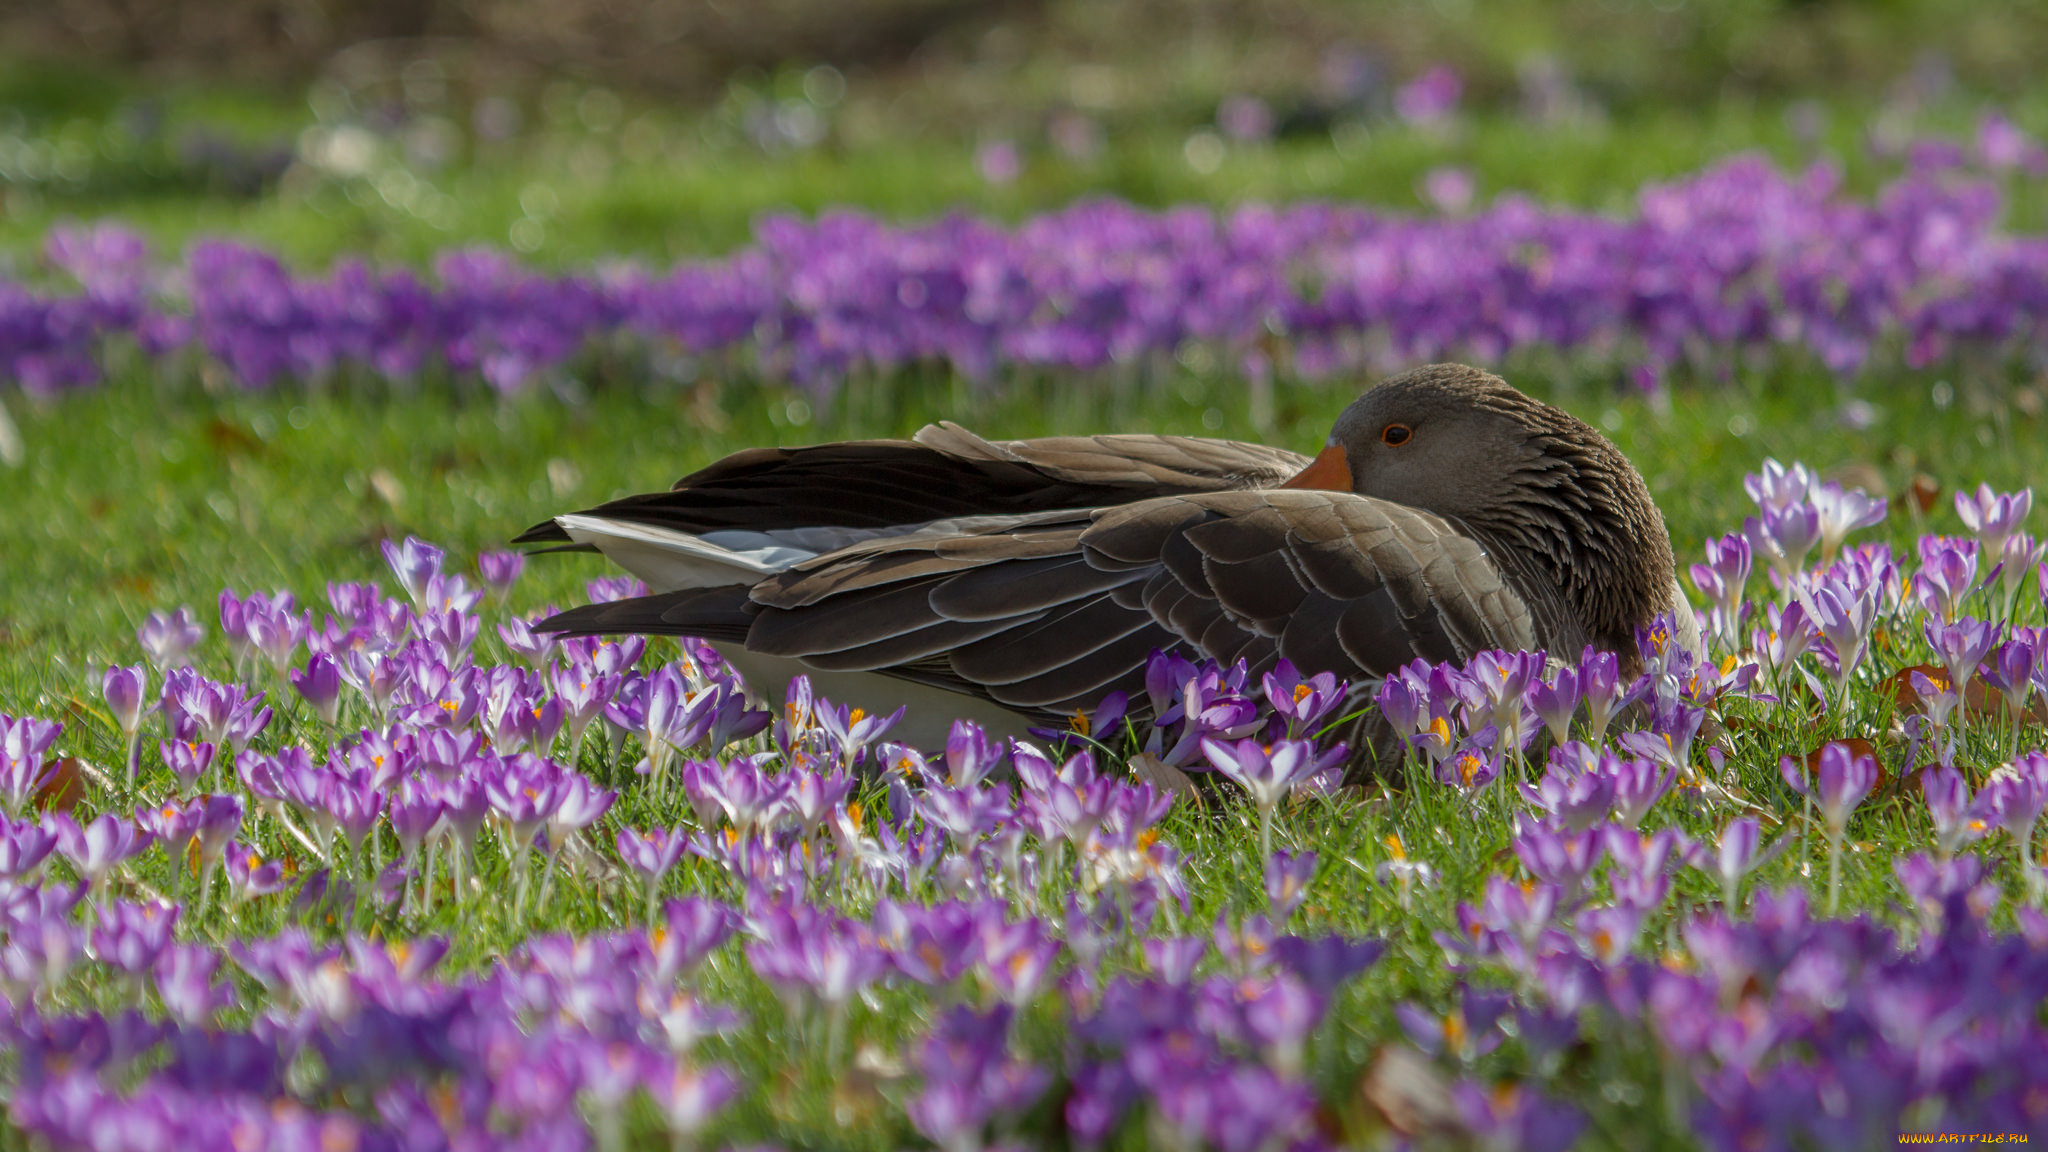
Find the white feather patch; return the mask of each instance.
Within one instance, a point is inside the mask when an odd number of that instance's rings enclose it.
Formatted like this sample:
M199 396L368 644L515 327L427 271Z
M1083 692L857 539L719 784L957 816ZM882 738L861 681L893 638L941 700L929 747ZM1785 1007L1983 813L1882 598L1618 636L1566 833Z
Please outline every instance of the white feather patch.
M754 583L816 554L811 551L774 544L738 549L728 548L685 532L582 514L557 516L556 522L576 543L594 546L611 561L635 575L656 592Z

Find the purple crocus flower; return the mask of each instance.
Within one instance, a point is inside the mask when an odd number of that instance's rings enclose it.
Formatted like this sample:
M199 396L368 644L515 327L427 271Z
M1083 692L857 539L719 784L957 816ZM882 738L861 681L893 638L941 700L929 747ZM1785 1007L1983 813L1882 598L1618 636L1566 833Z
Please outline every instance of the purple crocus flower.
M666 901L650 933L651 967L650 976L657 985L665 987L694 970L706 957L729 939L734 929L734 916L725 906L699 896Z
M0 753L0 806L13 813L22 813L28 810L37 794L56 777L57 765L38 755L30 755L17 757Z
M1614 790L1613 817L1621 826L1635 828L1655 804L1667 794L1676 782L1678 773L1676 767L1645 758L1619 758L1602 754L1597 768L1612 781Z
M645 832L623 827L616 835L615 843L621 859L629 866L646 877L648 916L650 923L654 917L659 889L662 879L681 857L688 844L687 836L675 831L657 829Z
M1849 532L1881 523L1887 514L1888 501L1881 497L1872 497L1860 489L1843 489L1839 484L1829 482L1812 485L1807 496L1818 514L1822 562L1832 559Z
M400 846L402 860L413 860L428 837L439 823L446 808L438 788L431 778L413 776L400 781L388 799L387 817Z
M1961 772L1949 765L1936 764L1922 769L1920 776L1923 795L1934 828L1937 851L1942 859L1951 857L1964 846L1983 837L1990 826L1973 805L1970 789Z
M1832 648L1836 664L1835 677L1837 698L1846 690L1846 686L1863 659L1880 606L1874 587L1852 587L1839 582L1828 582L1812 591L1807 602L1813 623Z
M342 679L365 699L381 723L385 720L393 696L410 671L399 657L350 649L337 667Z
M1846 827L1849 817L1878 783L1879 773L1875 760L1867 755L1858 755L1845 743L1831 741L1821 751L1816 779L1809 783L1802 759L1788 756L1781 760L1781 775L1791 789L1815 802L1832 836L1838 837Z
M1983 863L1980 857L1967 855L1945 860L1932 858L1923 852L1894 860L1893 873L1922 915L1924 929L1937 932L1950 909L1952 900L1959 899L1970 915L1980 921L1988 917L2000 902L2002 893L1996 881L1983 880Z
M1140 942L1147 969L1167 985L1186 985L1191 979L1194 971L1209 948L1209 940L1198 936L1168 938L1147 938Z
M877 906L873 924L878 944L888 950L893 967L910 981L929 986L944 987L954 984L978 958L980 950L980 928L973 908L953 902L926 907L884 901Z
M1575 1145L1586 1126L1585 1116L1572 1106L1550 1102L1533 1089L1518 1085L1489 1088L1461 1080L1451 1087L1461 1126L1474 1135L1476 1146L1516 1149L1520 1152L1564 1152Z
M1743 532L1755 555L1764 559L1781 579L1790 579L1802 570L1806 556L1821 538L1820 512L1808 504L1801 502L1777 508L1764 508L1761 517L1749 517L1744 520Z
M316 654L311 657L303 670L295 670L288 676L293 688L307 703L317 717L330 726L337 724L340 704L341 675L339 667L330 655Z
M965 720L956 720L950 727L945 748L946 782L955 788L967 789L976 787L1000 766L1007 750L1000 741L992 740L980 726Z
M136 904L125 901L113 901L102 908L91 936L94 956L102 962L135 977L149 970L168 945L180 911L177 906L161 902Z
M678 1062L668 1075L655 1078L647 1087L671 1132L679 1142L686 1144L738 1095L739 1083L720 1065L693 1067Z
M1324 672L1304 679L1292 663L1283 658L1261 680L1262 693L1278 717L1285 721L1287 738L1296 739L1314 735L1325 718L1347 699L1348 685L1339 683L1334 673Z
M1459 1001L1441 1016L1416 1004L1405 1002L1395 1005L1396 1019L1411 1041L1423 1051L1432 1055L1446 1055L1467 1064L1497 1048L1503 1039L1498 1024L1511 1006L1512 998L1503 993L1475 988L1468 984L1461 987Z
M215 980L223 959L222 954L210 948L172 943L160 951L153 965L153 977L159 1000L173 1019L189 1028L205 1028L211 1024L215 1015L235 1001L232 986Z
M1284 927L1288 919L1307 897L1310 884L1315 874L1318 857L1314 851L1294 853L1281 850L1273 853L1268 859L1265 871L1265 885L1268 902L1268 913L1276 925Z
M958 849L964 852L967 846L984 834L995 831L1012 813L1009 789L977 787L960 789L932 786L919 793L915 802L916 808L926 819L949 835Z
M2020 530L2031 509L2032 493L2029 487L2014 493L1997 493L1987 484L1980 484L1974 493L1956 491L1954 499L1957 512L1967 529L1979 539L1984 555L1998 556L2002 553L2007 539Z
M536 668L544 668L559 642L558 636L554 633L536 632L529 621L515 617L497 625L497 633L504 645L514 655Z
M815 1000L836 1014L861 990L883 975L889 960L864 927L800 905L771 909L756 927L761 939L747 948L748 959L758 976L783 992Z
M2034 832L2044 810L2048 808L2048 753L2031 752L1991 773L1969 809L1975 819L2004 831L2010 837L2031 887L2039 885L2038 871L2031 867Z
M1447 65L1437 64L1396 90L1394 100L1396 113L1403 120L1418 126L1438 125L1455 114L1463 92L1463 81L1457 71Z
M1497 750L1492 750L1493 732L1490 728L1478 733L1437 766L1436 775L1439 781L1457 789L1469 799L1474 799L1497 779L1502 769L1503 757Z
M788 798L788 778L769 773L764 766L768 757L764 755L737 758L723 764L713 761L691 761L685 765L683 776L684 787L694 803L702 801L703 811L722 812L741 835L772 827L780 819Z
M1709 632L1731 649L1739 642L1744 595L1752 567L1752 550L1747 540L1737 533L1707 540L1705 547L1707 563L1691 565L1689 572L1694 585L1711 603L1708 624Z
M145 664L130 666L110 666L103 677L103 696L114 719L124 735L126 748L124 753L125 777L132 790L139 769L140 731L147 693L147 674Z
M225 869L230 889L239 901L271 894L282 890L289 885L283 874L283 861L264 858L255 850L231 841L224 848Z
M787 810L797 818L800 836L807 837L851 795L855 786L855 778L843 772L825 776L808 770L789 773L786 795Z
M1814 483L1814 476L1805 465L1796 461L1788 467L1773 458L1766 458L1759 473L1746 475L1743 482L1744 491L1764 510L1777 510L1806 499Z
M1475 689L1479 700L1478 709L1485 721L1497 730L1497 747L1503 750L1525 748L1530 731L1528 721L1531 714L1528 696L1529 685L1541 677L1546 659L1542 653L1482 651L1473 658L1466 670L1468 681Z
M1554 743L1562 743L1568 739L1570 725L1580 705L1583 694L1578 670L1570 667L1561 668L1549 682L1537 682L1529 689L1528 698L1531 708L1542 723Z
M617 678L595 673L586 666L571 664L551 667L549 674L549 687L563 708L563 721L568 730L572 748L571 763L576 760L573 750L580 749L587 726L602 713L618 685Z
M1577 904L1583 883L1600 861L1603 851L1603 838L1591 831L1574 834L1518 817L1518 827L1512 843L1516 856L1534 877L1559 889L1561 902L1569 906Z
M1922 563L1912 582L1913 594L1927 612L1945 623L1957 619L1963 599L1975 588L1978 565L1978 545L1973 541L1958 541L1927 535L1919 540L1919 551Z
M0 880L20 882L29 878L58 845L55 832L32 821L25 820L18 823L0 816Z
M186 665L187 657L203 638L204 630L188 608L181 606L172 613L152 612L138 630L137 639L151 665L161 672Z
M103 678L103 696L118 726L124 734L132 740L139 729L144 710L147 691L147 672L143 664L128 666L110 665Z
M525 560L524 554L512 551L489 551L478 554L477 561L479 572L484 582L498 597L503 598L523 572Z
M1613 805L1615 794L1615 778L1607 772L1587 770L1574 764L1571 751L1554 751L1544 776L1534 785L1520 784L1520 791L1531 806L1552 816L1570 833L1583 832L1606 818Z
M1856 754L1847 744L1832 741L1821 749L1816 781L1808 784L1802 759L1788 756L1781 760L1781 775L1793 789L1813 801L1819 809L1826 828L1830 860L1830 911L1838 905L1840 847L1850 816L1878 783L1879 773L1874 757Z
M1235 973L1242 976L1261 971L1271 963L1271 949L1276 933L1270 920L1262 914L1246 915L1233 926L1228 912L1219 913L1210 936L1219 953Z
M2048 550L2048 545L2021 531L2006 539L1998 564L2001 594L2008 610L2015 604L2020 587L2031 570L2035 570Z
M25 762L41 758L49 751L62 731L64 725L30 716L15 717L0 714L0 759Z
M1039 920L1028 919L1020 923L991 928L985 921L982 927L981 969L990 985L1005 1003L1018 1009L1028 1006L1036 997L1043 986L1061 949L1060 942L1048 935Z
M821 699L815 717L827 740L827 746L842 765L850 769L862 760L867 746L897 724L908 710L905 705L886 715L870 715L858 707L838 708Z
M291 599L287 593L279 593L267 602L253 595L245 604L245 634L251 651L264 657L274 671L282 672L292 661L297 647L306 640L311 630L311 611L291 615Z
M319 779L315 799L319 812L334 830L339 831L353 853L359 853L365 840L373 830L385 806L385 792L377 788L367 779L357 782L338 774L330 774Z
M219 861L226 845L231 842L239 831L246 813L244 801L236 794L213 794L195 800L191 806L197 813L191 835L196 842L198 862L203 869L209 869Z
M1426 712L1427 691L1425 679L1411 675L1409 668L1403 668L1386 677L1375 691L1375 702L1394 732L1405 739L1419 735L1429 719Z
M1587 953L1595 960L1603 964L1620 964L1632 952L1647 912L1655 905L1631 901L1605 907L1586 909L1575 920L1576 933Z
M426 608L416 615L416 625L420 638L430 644L442 662L452 668L464 662L480 631L481 623L479 619L454 608L442 609Z
M387 539L380 543L384 556L409 597L416 606L424 604L429 581L440 573L445 554L444 550L409 535L401 544Z
M2037 687L2035 681L2042 664L2042 655L2029 629L2013 629L2013 638L1990 654L1990 660L1982 667L1981 678L2004 698L2005 710L2014 722L2012 751L2017 752L2018 730L2029 701Z
M1931 618L1923 623L1923 632L1948 675L1950 688L1959 695L1963 693L1998 637L1997 629L1992 624L1960 616L1951 622L1943 623Z
M532 843L534 837L554 814L566 794L566 783L560 770L550 763L528 756L519 756L501 762L500 770L486 773L483 779L484 793L492 810L504 818L509 826L515 851L522 854Z
M1326 999L1334 995L1341 986L1376 963L1385 952L1386 945L1379 940L1350 938L1335 933L1316 937L1289 935L1276 937L1270 945L1274 962L1318 995Z
M47 819L57 837L58 851L75 866L91 887L97 889L107 874L121 863L147 850L154 841L147 833L139 831L133 823L112 813L104 813L82 828L65 813L55 813Z
M1639 690L1621 682L1618 655L1609 651L1599 651L1589 646L1584 650L1579 666L1579 679L1587 715L1586 740L1595 747L1601 743L1614 716L1637 696Z
M561 777L562 795L547 819L546 827L552 850L559 850L568 838L597 822L616 803L618 792L600 787L586 776L566 771Z
M1755 818L1743 817L1729 822L1720 832L1712 867L1714 873L1721 882L1724 909L1732 916L1739 908L1740 883L1749 874L1767 863L1786 847L1789 841L1781 837L1768 851L1761 851L1761 826ZM1706 871L1707 865L1702 861L1695 860L1695 866Z
M1295 786L1342 761L1346 750L1342 744L1320 755L1311 743L1286 739L1265 747L1251 738L1230 745L1205 737L1201 749L1211 765L1249 793L1261 816L1261 854L1271 856L1271 820L1274 809Z

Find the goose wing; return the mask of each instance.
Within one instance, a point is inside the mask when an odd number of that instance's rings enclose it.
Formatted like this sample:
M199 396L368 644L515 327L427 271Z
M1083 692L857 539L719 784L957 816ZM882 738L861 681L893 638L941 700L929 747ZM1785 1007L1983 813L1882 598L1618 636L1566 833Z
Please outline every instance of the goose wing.
M1190 437L1128 434L989 441L949 422L927 426L912 439L855 441L798 448L759 448L736 453L679 480L671 491L628 496L580 514L691 533L736 529L768 531L822 527L865 529L975 516L1027 514L1058 509L1101 507L1166 495L1263 487L1280 483L1310 462L1298 453L1251 443ZM552 519L527 530L516 543L565 543L571 537Z
M743 642L748 651L795 658L819 670L873 671L970 693L1024 713L1053 717L1092 705L1114 689L1142 697L1145 660L1157 648L1249 664L1259 672L1284 657L1307 672L1331 671L1354 682L1380 677L1412 659L1462 659L1481 649L1535 647L1531 613L1478 543L1435 515L1350 493L1268 489L1160 497L1112 507L1038 512L962 530L933 530L877 539L815 558L747 586L664 594L570 610L541 625L557 632L664 632Z

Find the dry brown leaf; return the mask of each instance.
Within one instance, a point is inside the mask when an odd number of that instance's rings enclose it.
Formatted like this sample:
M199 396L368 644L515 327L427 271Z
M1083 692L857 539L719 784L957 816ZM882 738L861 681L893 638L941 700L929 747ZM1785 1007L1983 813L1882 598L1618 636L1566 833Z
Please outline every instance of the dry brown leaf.
M1946 670L1938 665L1920 664L1905 667L1880 681L1877 686L1878 693L1893 702L1900 712L1925 715L1927 708L1911 681L1912 673L1919 672L1940 688L1947 688L1949 678ZM1963 706L1965 718L1972 720L1989 720L2008 725L2014 719L2004 697L1980 675L1972 678L1965 695ZM2035 698L2027 709L2027 713L2035 722L2048 725L2048 702Z
M32 801L35 807L54 812L69 812L84 795L85 781L75 758L66 757L57 760L49 777L35 792Z

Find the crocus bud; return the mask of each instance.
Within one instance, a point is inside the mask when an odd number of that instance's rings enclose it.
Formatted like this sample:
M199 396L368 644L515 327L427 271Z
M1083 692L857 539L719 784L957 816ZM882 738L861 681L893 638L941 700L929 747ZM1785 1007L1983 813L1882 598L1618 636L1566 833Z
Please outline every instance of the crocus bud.
M494 551L480 554L477 559L480 576L493 592L502 597L518 579L523 570L525 557L522 553L507 551Z
M338 667L332 658L325 654L316 654L310 658L304 670L288 673L293 687L323 722L332 725L337 722L340 699L341 678Z
M139 727L144 707L143 701L147 691L147 673L144 665L139 664L131 666L109 666L103 681L103 695L110 710L123 733L132 737Z

